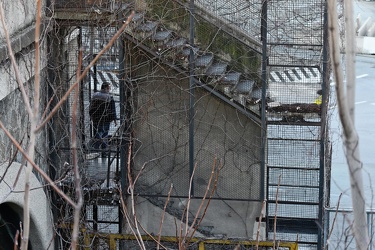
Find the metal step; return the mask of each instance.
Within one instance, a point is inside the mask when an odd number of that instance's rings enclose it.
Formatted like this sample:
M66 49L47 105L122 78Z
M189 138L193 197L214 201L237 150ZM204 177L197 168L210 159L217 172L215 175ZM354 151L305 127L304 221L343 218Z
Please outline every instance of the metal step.
M226 63L219 62L217 63L213 63L207 70L205 74L209 77L214 78L219 77L223 77L225 74L226 73L228 64Z
M205 74L207 70L212 64L214 60L214 55L211 53L206 53L201 55L200 55L196 58L195 63L195 73L198 75L205 75Z
M160 52L162 50L166 47L166 45L172 37L172 32L168 30L162 29L155 31L155 33L152 37L153 44L156 50Z
M239 72L228 72L220 79L219 83L223 85L227 85L233 87L238 84L239 81L242 74Z
M236 93L246 95L250 95L251 91L252 93L253 87L255 82L252 80L241 80L237 85L234 91Z
M151 36L156 32L156 27L157 29L158 23L156 22L150 21L146 21L146 22L141 24L135 28L135 30L138 35L140 40L143 40Z
M184 70L188 70L189 66L189 59L192 48L194 57L194 69L195 77L199 78L202 83L213 85L214 89L224 93L223 97L229 100L237 100L244 106L249 103L247 101L250 97L255 81L250 79L240 79L242 75L241 72L228 71L229 63L217 59L213 53L209 51L204 51L198 47L191 47L187 39L178 35L164 27L159 27L160 23L148 20L145 17L142 13L136 13L131 25L131 31L126 32L136 40L142 41L145 46L159 55L162 56L176 66Z

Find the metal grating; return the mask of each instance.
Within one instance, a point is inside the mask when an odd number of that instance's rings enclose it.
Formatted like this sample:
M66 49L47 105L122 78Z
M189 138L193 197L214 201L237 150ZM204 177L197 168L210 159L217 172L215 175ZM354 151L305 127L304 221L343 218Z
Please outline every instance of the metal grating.
M321 188L325 182L321 174L325 166L321 161L323 157L321 149L322 141L328 139L322 136L321 126L323 122L322 105L327 105L321 102L321 90L325 88L324 83L327 78L323 69L325 20L324 21L325 1L321 0L311 1L297 1L286 0L282 1L267 1L267 40L266 44L269 55L267 59L267 80L269 97L271 101L267 107L267 171L268 175L267 186L268 236L282 239L295 240L305 243L314 249L320 244L319 234L321 227L317 225L322 221L320 212L322 203ZM276 229L274 227L276 217Z
M134 166L136 171L143 167L140 181L146 189L139 192L145 194L167 196L170 184L173 183L173 190L172 195L179 196L187 196L189 182L188 151L189 142L188 131L188 86L182 84L178 85L172 82L147 82L138 84L139 97L137 102L141 108L137 113L143 114L147 119L141 119L136 123L137 135L135 162ZM255 200L259 199L259 188L254 188L249 192L248 186L260 187L259 154L259 149L258 145L260 138L255 134L259 133L259 126L215 98L206 94L204 90L196 89L196 97L198 101L195 106L196 111L195 120L195 137L194 135L197 169L195 175L195 182L194 191L196 198L204 195L210 176L215 157L219 157L222 162L220 176L223 177L217 187L215 198L226 199L244 199ZM142 162L148 163L143 166Z

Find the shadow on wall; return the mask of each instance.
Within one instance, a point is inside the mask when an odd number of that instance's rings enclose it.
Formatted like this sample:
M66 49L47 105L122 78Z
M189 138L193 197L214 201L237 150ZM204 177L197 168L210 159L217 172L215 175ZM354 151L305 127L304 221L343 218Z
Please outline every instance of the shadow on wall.
M21 221L20 217L16 211L17 209L12 208L12 204L8 203L3 203L5 204L0 204L0 240L1 244L0 246L0 250L14 249L15 244L15 240L18 239L17 245L20 247L21 243L21 238L19 235L20 229L19 231ZM29 242L29 250L33 249L30 240ZM23 210L20 207L19 210Z

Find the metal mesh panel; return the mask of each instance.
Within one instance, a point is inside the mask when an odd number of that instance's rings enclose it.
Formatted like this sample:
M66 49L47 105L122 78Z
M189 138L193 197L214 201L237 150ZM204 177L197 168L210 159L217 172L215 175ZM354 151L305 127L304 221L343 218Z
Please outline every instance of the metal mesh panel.
M315 168L319 167L319 142L312 141L302 141L292 140L288 141L284 140L269 140L269 145L268 150L273 153L269 155L269 162L268 162L270 166L287 166L292 167L311 168Z
M323 37L323 28L322 30L323 22L324 6L325 2L321 0L307 1L297 1L286 0L282 1L270 1L267 6L268 10L268 29L267 33L268 37L268 43L285 44L294 45L303 44L307 46L315 46L313 45L321 46Z
M293 234L280 232L276 232L276 239L280 239L290 241L298 241L298 248L301 249L316 249L316 243L318 239L317 235L311 234L306 234L302 232L297 233ZM275 233L271 232L269 234L269 239L274 238L274 234ZM303 224L300 224L301 227L303 227Z
M322 91L324 80L328 78L323 71L323 51L325 26L324 21L325 1L294 1L267 1L267 50L269 54L267 72L268 94L271 101L267 107L267 119L269 123L267 127L267 150L268 196L269 236L273 238L273 216L277 215L276 237L281 239L296 240L307 243L317 244L319 228L316 223L319 218L319 203L324 198L320 196L320 187L323 183L320 172L325 170L321 164L321 139L321 133L322 109Z
M225 23L231 25L232 29L237 29L246 34L250 37L260 43L260 27L261 15L260 17L261 9L261 1L223 1L210 0L206 1L196 0L196 5L210 13L218 19L222 19Z
M274 217L277 210L276 220L280 225L277 231L277 236L285 235L288 240L292 240L298 235L299 241L311 242L315 242L317 238L317 226L315 221L318 217L319 205L320 165L319 159L320 151L320 126L286 125L278 125L268 125L268 202L268 216ZM298 233L293 233L292 227L295 227ZM279 203L276 208L276 201ZM306 231L311 232L306 235Z
M194 178L196 184L194 191L196 196L203 196L210 178L213 164L216 156L222 163L222 168L220 172L221 179L217 187L217 193L215 197L235 199L259 199L259 148L260 138L258 137L259 127L250 120L224 104L214 97L207 95L204 90L196 89L196 96L198 101L195 106L196 110L195 120L195 147L197 168ZM147 189L143 193L166 195L169 189L170 183L173 183L173 195L182 196L187 196L189 182L188 149L189 142L188 131L188 114L187 103L188 93L179 88L186 88L186 85L176 86L174 82L161 84L157 82L153 83L139 84L139 94L138 105L143 108L137 112L143 114L148 120L142 119L136 124L138 147L136 151L135 160L135 169L139 170L143 165L142 161L147 163L142 170L140 181ZM145 105L152 100L152 105ZM250 186L254 188L250 192Z
M310 218L312 219L317 218L318 214L318 205L314 206L309 204L304 205L304 204L300 205L294 204L278 204L277 211L277 217L286 217L303 218ZM269 204L269 212L271 216L274 216L276 211L275 206L277 205L273 204Z
M317 187L319 184L319 177L317 169L312 169L310 172L309 169L293 169L283 168L281 169L275 169L273 170L273 174L270 178L269 183L275 185L279 184L278 183L278 176L281 176L280 181L280 185L285 186L289 185L292 186L296 185L301 187L305 186L312 187ZM298 182L295 181L298 180Z
M119 207L115 205L87 205L86 208L86 214L85 212L87 223L88 221L87 230L94 231L102 233L120 233L119 222Z

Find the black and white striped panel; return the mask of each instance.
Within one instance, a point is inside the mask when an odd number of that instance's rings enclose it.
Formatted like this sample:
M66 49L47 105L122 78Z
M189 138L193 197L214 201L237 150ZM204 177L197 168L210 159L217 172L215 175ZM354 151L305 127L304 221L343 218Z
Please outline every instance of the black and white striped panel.
M282 71L271 71L270 74L269 78L271 82L297 82L320 83L321 81L321 74L318 69L319 68L311 67L299 67L293 69Z
M97 90L100 90L101 86L103 83L104 82L109 82L111 85L111 92L115 93L118 92L119 92L119 79L117 75L117 74L107 71L97 70L96 73L97 86ZM94 90L94 86L95 80L94 81L95 73L93 69L91 69L90 72L90 79L91 89Z

